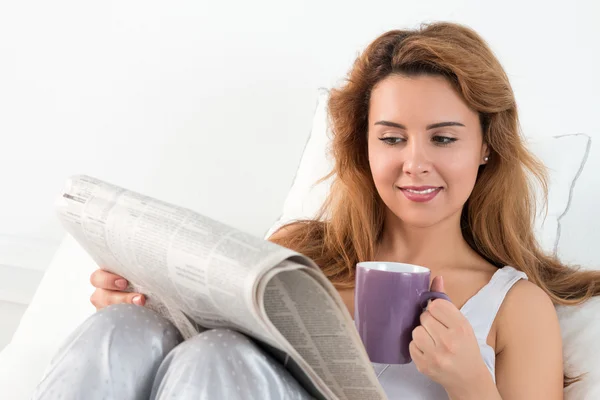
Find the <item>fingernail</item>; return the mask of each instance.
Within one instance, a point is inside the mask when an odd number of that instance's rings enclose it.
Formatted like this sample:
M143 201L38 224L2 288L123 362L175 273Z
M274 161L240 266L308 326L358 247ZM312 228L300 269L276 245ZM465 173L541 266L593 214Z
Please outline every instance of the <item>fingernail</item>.
M127 288L128 283L127 282L125 279L119 279L115 281L115 284L118 288L123 289Z
M136 305L142 306L143 304L142 300L142 296L141 295L137 295L133 297L133 303Z

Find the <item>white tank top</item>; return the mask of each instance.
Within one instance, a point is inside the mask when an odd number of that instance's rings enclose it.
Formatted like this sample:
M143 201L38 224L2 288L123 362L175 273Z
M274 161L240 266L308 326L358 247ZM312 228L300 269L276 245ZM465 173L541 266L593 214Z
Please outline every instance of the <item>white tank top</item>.
M494 273L490 281L463 305L461 311L473 327L483 359L495 382L495 350L486 343L492 324L501 305L510 288L520 279L528 279L526 274L509 266L505 266ZM434 400L449 399L443 387L418 371L413 362L408 364L396 365L372 363L379 380L389 399Z

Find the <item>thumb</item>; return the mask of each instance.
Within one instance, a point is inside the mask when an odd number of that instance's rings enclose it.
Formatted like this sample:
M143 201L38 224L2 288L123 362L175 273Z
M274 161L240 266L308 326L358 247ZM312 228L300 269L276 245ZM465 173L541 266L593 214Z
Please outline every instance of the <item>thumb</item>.
M445 289L442 276L435 276L433 280L431 285L431 289L429 289L433 292L440 292L444 293Z
M145 296L139 293L127 293L126 298L126 303L133 304L141 306L144 306L146 302Z

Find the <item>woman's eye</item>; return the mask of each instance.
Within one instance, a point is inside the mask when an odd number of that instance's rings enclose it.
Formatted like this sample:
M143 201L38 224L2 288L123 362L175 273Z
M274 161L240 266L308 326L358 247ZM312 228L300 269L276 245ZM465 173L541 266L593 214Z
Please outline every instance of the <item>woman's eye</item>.
M378 139L389 145L394 145L399 143L403 141L405 139L394 137L387 137Z
M436 144L443 145L448 145L456 141L458 139L449 137L441 136L435 136L434 135L433 140Z

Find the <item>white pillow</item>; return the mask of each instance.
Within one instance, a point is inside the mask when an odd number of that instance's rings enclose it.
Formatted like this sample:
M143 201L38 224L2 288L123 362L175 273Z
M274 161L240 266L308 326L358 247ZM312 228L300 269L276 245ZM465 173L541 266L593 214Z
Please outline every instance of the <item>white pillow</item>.
M543 207L540 187L536 186L538 205L538 213L535 223L535 232L540 245L547 251L556 254L560 238L561 230L560 221L568 211L574 186L577 179L584 167L591 144L591 138L584 134L568 134L559 136L540 138L529 138L527 143L528 147L544 164L548 171L548 194L547 215L542 215L546 211Z
M67 336L95 310L89 301L93 288L89 282L90 274L98 268L94 261L72 237L67 235L56 252L44 276L11 341L0 354L0 392L3 399L20 400L30 399L33 391L40 380L51 359Z
M556 306L560 324L563 342L563 352L565 373L573 377L585 372L581 381L573 384L565 389L565 400L595 400L600 399L600 342L597 338L600 338L600 297L595 297L582 305L576 306Z

